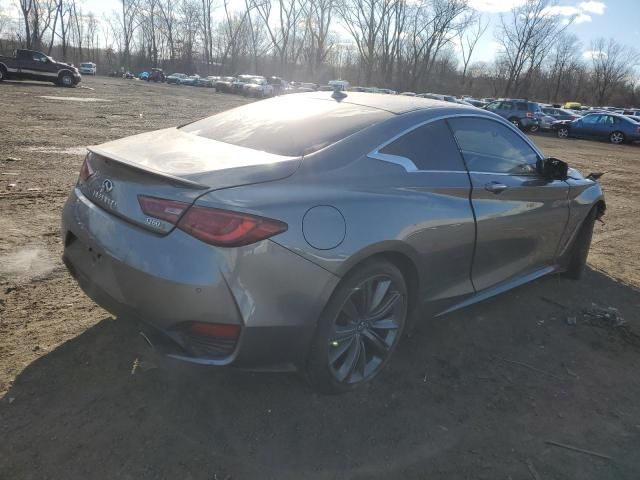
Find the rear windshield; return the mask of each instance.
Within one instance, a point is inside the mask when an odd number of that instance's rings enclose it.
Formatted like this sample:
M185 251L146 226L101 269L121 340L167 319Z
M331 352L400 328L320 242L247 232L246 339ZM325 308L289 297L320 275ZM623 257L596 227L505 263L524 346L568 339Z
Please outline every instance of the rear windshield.
M90 63L85 63L81 64L81 67L92 67L94 66Z
M227 111L184 126L182 130L202 137L235 145L285 156L299 156L313 153L369 126L391 118L393 114L382 110L330 100L289 97L260 101Z

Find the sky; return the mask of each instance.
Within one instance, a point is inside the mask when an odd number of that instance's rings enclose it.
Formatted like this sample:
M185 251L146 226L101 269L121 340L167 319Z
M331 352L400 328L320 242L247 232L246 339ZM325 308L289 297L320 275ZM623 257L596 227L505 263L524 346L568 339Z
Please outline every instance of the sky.
M576 35L583 44L583 54L587 57L591 40L600 37L613 38L619 43L631 46L640 51L640 0L559 0L554 12L566 19L573 18L573 23L568 27L567 31ZM490 60L495 57L498 48L494 34L495 28L500 22L500 13L508 13L513 6L524 3L523 0L469 0L470 4L491 24L484 35L480 40L473 55L472 61Z
M575 34L581 41L583 45L583 53L588 60L590 41L598 37L613 38L618 42L633 47L640 51L640 0L557 0L557 6L553 9L554 13L566 19L573 18L573 22L568 28L568 32ZM496 55L498 47L495 36L495 27L500 24L500 14L508 14L511 8L526 0L469 0L470 5L482 15L484 22L489 22L489 26L485 33L478 43L471 62L492 60ZM83 0L84 12L93 11L99 18L104 14L109 14L120 7L120 0ZM7 2L11 0L0 0L0 3Z

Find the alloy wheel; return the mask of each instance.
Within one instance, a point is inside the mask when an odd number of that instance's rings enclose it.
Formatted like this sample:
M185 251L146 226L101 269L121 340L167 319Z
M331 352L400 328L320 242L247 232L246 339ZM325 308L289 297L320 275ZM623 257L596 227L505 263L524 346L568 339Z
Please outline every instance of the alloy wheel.
M620 132L615 132L611 134L610 139L611 143L618 144L619 144L623 143L624 139L624 135Z
M353 384L364 381L375 375L389 356L398 340L404 318L406 293L386 274L369 278L356 287L347 298L335 320L329 342L328 359L330 372L339 383Z
M561 138L567 138L569 133L567 129L565 128L560 128L558 131L558 137Z
M68 75L63 75L61 79L63 85L67 87L71 86L72 82L72 78Z

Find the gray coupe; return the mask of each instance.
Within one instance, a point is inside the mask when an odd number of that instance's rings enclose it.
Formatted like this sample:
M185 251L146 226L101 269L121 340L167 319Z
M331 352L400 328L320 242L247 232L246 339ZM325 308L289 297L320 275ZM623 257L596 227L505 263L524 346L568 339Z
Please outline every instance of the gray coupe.
M86 294L113 314L144 321L148 337L174 358L205 365L231 365L248 369L303 371L314 387L323 392L344 392L374 378L391 356L403 333L416 323L472 304L548 274L559 272L577 279L584 268L595 220L604 214L605 204L597 176L584 176L560 160L545 157L522 132L496 114L469 106L414 97L348 92L313 92L256 102L179 127L150 132L91 147L63 212L64 261Z

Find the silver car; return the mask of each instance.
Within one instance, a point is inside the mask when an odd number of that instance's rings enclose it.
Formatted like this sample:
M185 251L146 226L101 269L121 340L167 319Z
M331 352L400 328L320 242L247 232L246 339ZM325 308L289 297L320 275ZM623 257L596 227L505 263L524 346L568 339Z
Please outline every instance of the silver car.
M206 365L233 365L245 369L301 370L320 392L345 392L375 377L390 357L404 332L423 319L462 308L550 273L562 272L577 279L584 268L594 223L606 210L601 189L594 177L585 177L557 159L547 159L519 130L496 114L465 105L405 96L389 96L351 92L313 92L259 101L180 127L145 133L91 147L63 212L64 262L87 294L112 314L139 319L148 325L148 334L173 358Z

